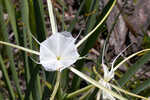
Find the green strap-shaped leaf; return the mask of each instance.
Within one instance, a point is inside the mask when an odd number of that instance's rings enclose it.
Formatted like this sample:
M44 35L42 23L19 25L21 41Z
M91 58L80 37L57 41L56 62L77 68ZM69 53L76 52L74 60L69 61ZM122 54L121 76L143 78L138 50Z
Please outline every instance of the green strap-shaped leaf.
M4 0L6 7L9 17L12 28L14 32L15 38L17 45L19 45L18 33L17 29L17 25L16 22L17 24L15 14L15 9L13 5L12 0Z
M21 16L23 24L23 40L22 44L26 49L28 45L27 42L28 39L29 41L29 45L31 49L32 47L31 35L30 37L29 35L30 31L29 20L29 12L28 1L26 0L20 0L21 7L20 5L21 12ZM30 65L32 66L29 66L29 61L28 57L27 52L24 52L22 53L24 61L25 65L24 63L25 66L24 67L25 72L26 86L27 87L28 82L29 84L30 76L30 69L34 69L32 67L34 66ZM28 97L28 100L32 100L32 96L31 93ZM28 37L30 38L27 38ZM29 68L30 67L32 68Z
M81 4L75 16L75 17L67 30L67 31L72 32L74 27L75 27L75 25L78 21L79 14L80 14L82 9L84 6L86 0L83 0L81 3Z
M4 64L3 60L0 54L0 67L3 73L5 80L7 86L9 91L8 91L10 95L11 100L17 100L15 98L15 94L11 85L11 84L8 74L6 67Z
M144 55L139 59L138 59L136 63L130 67L126 73L121 77L122 78L118 80L118 84L119 83L121 87L125 85L131 78L134 74L135 76L135 74L142 66L143 65L150 59L150 52L148 52L148 53Z
M11 72L12 72L12 76L15 83L17 92L20 100L22 100L23 99L20 87L19 82L18 76L15 68L14 57L13 56L12 49L10 47L6 47L6 53L9 59ZM6 26L6 25L3 18L2 3L0 3L0 29L1 35L2 37L3 35L4 41L9 42L7 29Z
M29 7L28 0L21 0L21 10L22 20L24 24L23 29L24 42L24 46L26 49L28 44L27 42L29 39L29 45L32 50L32 38L30 34L31 34L30 28L29 15ZM34 85L35 86L37 87L35 88L33 87L29 89L32 90L33 99L36 100L40 100L41 98L41 90L39 78L39 77L38 73L37 76L36 76L34 81L32 81ZM33 71L33 68L36 66L34 62L33 64L33 62L29 60L27 53L25 53L25 58L24 56L25 60L25 66L26 64L25 69L26 74L25 74L27 79L27 83L28 85L31 77L30 75L32 74L30 73L32 69ZM32 98L30 96L32 95L29 95L30 99Z
M150 79L149 79L145 81L141 84L137 86L136 87L136 88L131 91L136 94L137 94L150 87Z
M35 16L36 30L36 34L38 41L42 42L42 41L46 39L47 34L46 29L46 25L44 19L44 15L43 2L42 1L44 0L32 0L33 2L34 12Z
M90 33L85 33L87 34L83 39L79 41L76 45L78 48L83 44L84 44L81 49L81 56L83 56L88 53L88 51L92 48L96 41L98 36L100 33L100 27L104 22L108 16L114 6L116 2L116 0L110 0L105 7L99 18L99 19L98 23L99 22L96 26L95 23L92 22L95 17L95 21L96 19L96 15L91 16L91 20L92 19L91 21L89 17L89 23L87 23L87 30L89 31L85 31ZM73 85L72 87L75 87L73 86L78 87L80 85L75 83L76 82L80 83L79 80L74 79L73 81ZM81 69L83 64L79 63L81 64L76 66L80 66ZM93 6L97 8L94 9L98 9L98 4L97 6ZM90 29L88 30L88 26L90 26ZM94 27L94 29L91 29L91 27ZM99 1L95 2L97 4L98 2Z

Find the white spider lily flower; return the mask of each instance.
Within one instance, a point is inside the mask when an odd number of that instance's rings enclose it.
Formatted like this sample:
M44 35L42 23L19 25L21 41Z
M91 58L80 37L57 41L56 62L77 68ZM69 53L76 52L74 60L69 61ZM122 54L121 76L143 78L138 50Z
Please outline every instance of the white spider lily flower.
M102 64L102 65L104 72L104 80L108 82L112 79L114 78L114 70L112 66L110 72L105 64Z
M108 82L112 79L114 78L114 73L113 66L110 71L108 69L106 65L104 64L102 64L102 65L104 72L104 79L100 79L99 82L100 83L106 88L111 90L111 87ZM112 95L104 91L102 91L102 96L103 100L116 100Z
M47 39L41 43L40 44L40 64L42 64L42 66L43 66L45 70L50 71L57 71L55 70L61 71L66 68L68 67L77 61L79 57L79 54L76 47L75 42L76 39L72 37L71 33L66 31L64 32L58 32L54 34L53 34Z
M126 49L132 45L133 44L131 44L125 48L122 52L121 51L113 61L112 64L111 69L109 72L108 68L104 63L104 54L106 43L105 41L102 55L102 67L104 72L104 76L103 79L100 79L99 82L100 83L106 88L111 90L111 87L109 83L108 82L113 79L114 79L115 72L114 74L114 72L119 68L117 67L114 68L115 61L116 61L118 57L122 55L122 54ZM116 100L112 95L104 91L102 91L102 96L103 100ZM97 94L97 100L101 99L100 98L100 93L101 93L99 89L99 92Z
M112 64L110 72L108 68L104 63L104 54L106 43L105 41L102 55L102 69L103 67L104 74L103 78L100 79L99 82L100 83L106 88L111 90L111 87L109 83L108 82L112 79L113 79L115 74L114 71L115 71L113 66ZM112 95L102 90L102 93L101 90L99 90L99 92L97 94L97 100L101 99L100 98L101 92L102 94L102 99L105 100L116 100Z

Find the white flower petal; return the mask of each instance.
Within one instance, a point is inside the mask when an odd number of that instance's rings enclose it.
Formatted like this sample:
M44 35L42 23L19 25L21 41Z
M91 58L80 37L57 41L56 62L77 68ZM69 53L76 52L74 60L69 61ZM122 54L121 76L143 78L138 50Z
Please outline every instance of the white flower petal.
M77 49L74 43L74 42L68 40L69 44L65 46L65 47L64 51L63 51L61 56L64 58L76 58L77 57L78 59L79 55L77 51Z
M102 96L103 100L116 100L112 95L104 91L102 91ZM106 88L110 90L111 90L111 86L109 85L110 84L101 79L100 81L99 79L99 83L100 83Z
M103 96L103 100L116 100L112 95L104 91L101 93L103 93L102 98Z
M59 41L60 48L59 46L60 49L59 50L60 54L59 52L60 55L58 56L65 57L63 56L67 57L65 56L70 55L70 53L66 52L68 53L64 55L64 54L66 51L70 51L77 52L77 50L74 43L74 42L75 41L70 38L65 37L62 35L59 36L60 38L59 37L60 41L59 39L60 43ZM71 56L73 56L72 54Z
M106 81L110 81L114 76L114 70L112 69L109 71L107 66L104 64L102 64L102 65L104 72L104 78Z
M47 53L49 49L49 51L51 51L56 57L56 52L57 54L56 50L57 46L56 47L56 43L57 45L55 37L57 36L53 35L51 36L47 39L41 43L40 48L40 53Z
M106 76L107 78L107 76L109 72L109 71L106 65L104 64L102 64L102 65L104 72L104 80Z
M61 70L62 70L70 66L75 63L78 58L74 59L70 59L66 60L60 60L61 64L64 65Z
M55 60L56 61L52 61L46 62L47 61L43 62L45 61L41 62L43 66L46 71L53 71L58 69L57 61Z
M114 79L114 70L111 70L108 74L107 78L108 76L109 78L110 81L113 77Z
M61 32L59 33L67 38L70 38L73 42L75 40L71 34L70 32L64 31L65 32Z
M46 45L40 44L44 46L40 46L40 63L42 63L44 61L50 61L56 59L56 57L54 53L45 46Z
M41 65L43 65L45 70L49 71L53 71L60 70L61 69L63 65L59 62L56 60L55 61L43 62L43 64Z

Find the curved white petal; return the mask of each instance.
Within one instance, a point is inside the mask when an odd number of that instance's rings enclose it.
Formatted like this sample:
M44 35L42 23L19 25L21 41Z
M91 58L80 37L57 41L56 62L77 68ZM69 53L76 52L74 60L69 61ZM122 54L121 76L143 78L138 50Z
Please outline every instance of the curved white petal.
M72 59L64 60L60 60L61 64L64 65L61 69L62 70L70 66L76 62L78 58L74 58Z
M45 61L46 62L53 60L56 60L56 57L54 53L49 49L47 47L45 44L40 44L43 46L40 46L40 63L43 64L41 63Z
M103 100L116 100L112 95L104 91L102 91L102 96ZM111 90L111 86L109 85L110 84L101 79L100 81L99 79L99 83L100 83L106 88L110 90Z
M56 52L56 44L53 42L52 37L54 36L50 37L44 41L40 44L40 53L46 53L47 55L48 49L55 57L56 55L54 54L56 54L55 50ZM41 56L41 55L40 54L40 56Z
M101 93L103 93L102 98L103 96L103 100L116 100L112 95L104 91Z
M48 71L54 71L59 70L57 71L61 70L61 69L63 65L59 62L56 60L55 61L43 62L43 64L41 65L43 65L45 70Z
M79 55L79 52L78 54L77 49L74 43L75 42L69 41L67 42L71 42L69 44L64 47L66 47L62 53L61 56L64 58L76 58L77 57L78 59Z
M102 64L102 65L104 72L104 78L106 81L110 81L114 76L114 70L112 69L109 71L107 66L104 64Z
M104 72L104 80L106 76L107 78L107 76L109 72L109 71L106 65L104 64L102 64L102 65Z
M75 40L71 34L70 32L64 31L65 32L60 32L60 34L67 38L68 38L73 41Z
M54 61L42 61L41 63L45 70L48 71L54 71L58 69L57 61L56 60Z

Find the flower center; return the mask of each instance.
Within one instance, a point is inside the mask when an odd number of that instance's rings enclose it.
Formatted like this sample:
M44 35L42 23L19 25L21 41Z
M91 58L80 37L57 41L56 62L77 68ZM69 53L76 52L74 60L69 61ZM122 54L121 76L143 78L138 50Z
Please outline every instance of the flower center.
M57 58L58 62L61 58L59 55Z

